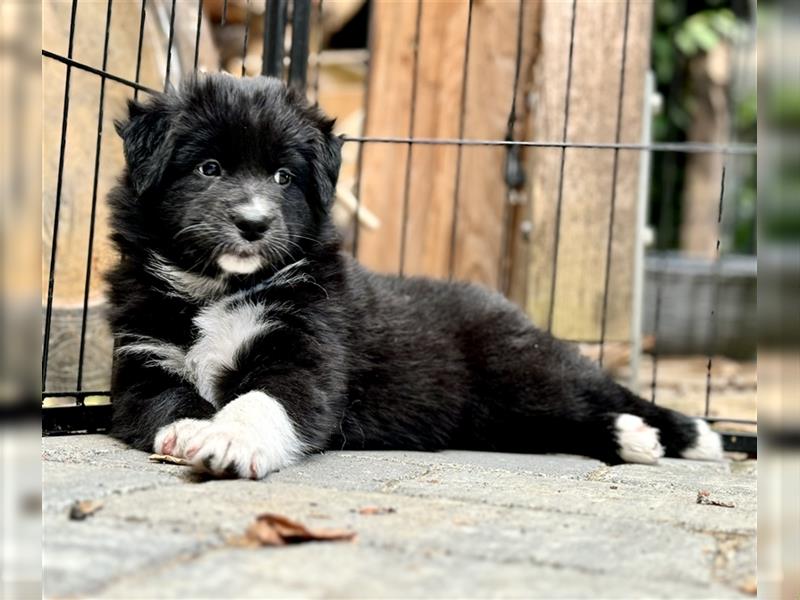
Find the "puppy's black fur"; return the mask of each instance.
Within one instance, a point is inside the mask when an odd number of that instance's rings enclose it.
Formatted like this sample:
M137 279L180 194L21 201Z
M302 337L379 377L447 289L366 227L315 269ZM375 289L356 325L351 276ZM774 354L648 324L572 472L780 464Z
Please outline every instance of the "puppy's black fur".
M620 413L633 413L658 429L667 456L677 456L695 443L698 433L693 419L641 400L560 341L535 328L517 308L501 296L470 284L374 275L343 254L329 216L340 162L340 140L332 134L332 122L298 95L275 80L206 76L186 82L180 90L129 106L129 118L116 127L124 141L127 170L111 197L113 239L122 258L109 276L112 326L118 344L113 380L113 434L136 447L150 451L157 429L183 417L207 418L243 393L260 389L281 402L308 449L370 448L431 450L457 448L521 452L559 452L583 454L614 464L621 461L613 424ZM198 311L227 297L231 306L265 306L272 326L239 346L230 363L214 375L211 397L167 364L160 347L186 351L196 342ZM272 211L263 237L248 240L236 223L237 210L256 194ZM224 253L261 263L256 273L238 275L224 272L218 261ZM290 181L278 183L277 170L289 172ZM139 344L137 352L123 351L131 344Z

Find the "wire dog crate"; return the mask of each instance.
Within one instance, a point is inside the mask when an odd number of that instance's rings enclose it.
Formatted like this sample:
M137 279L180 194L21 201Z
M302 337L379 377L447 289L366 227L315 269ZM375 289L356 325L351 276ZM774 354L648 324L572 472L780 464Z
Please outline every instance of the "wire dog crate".
M355 257L364 258L362 189L369 147L383 146L404 148L405 164L394 164L400 199L396 231L396 271L400 276L412 273L413 168L424 149L448 148L451 169L449 221L439 229L448 233L437 245L443 255L435 274L452 279L471 278L458 270L457 254L463 247L465 171L476 163L468 161L467 154L476 149L503 152L501 226L496 260L496 286L508 294L514 277L510 257L517 236L529 242L538 232L531 217L519 219L527 175L523 152L546 151L552 154L554 197L544 199L552 213L553 230L548 232L549 268L537 284L546 291L547 302L538 308L537 324L551 331L555 324L566 210L565 187L571 152L582 151L610 156L611 183L603 209L607 217L606 236L599 246L605 265L598 273L601 289L597 304L599 336L569 341L596 343L601 366L607 358L613 299L615 226L620 218L620 183L634 154L638 172L636 218L630 327L632 374L637 372L642 343L641 326L644 246L643 233L650 157L652 153L703 154L723 157L718 189L717 223L723 219L731 163L738 157L754 157L755 145L694 142L651 142L649 96L645 93L641 140L632 142L623 135L629 69L632 2L620 0L623 17L614 96L612 141L576 141L570 138L570 121L574 116L574 70L579 20L578 0L571 0L563 86L559 91L563 109L558 139L523 139L519 133L522 107L537 100L525 97L520 88L526 50L525 11L538 10L529 0L518 0L509 108L504 117L506 131L494 138L467 136L468 93L476 94L470 66L487 48L476 47L476 10L473 0L465 0L459 9L467 12L459 50L458 105L447 108L454 113L452 136L420 136L414 126L423 115L418 108L422 74L421 41L423 28L431 23L423 18L424 0L417 0L404 8L409 14L408 62L394 67L408 70L406 135L374 135L369 130L369 98L382 83L374 81L374 23L370 23L367 53L363 57L366 74L361 132L344 134L345 148L354 147L354 173L351 183L353 202L348 247ZM167 89L176 77L199 67L204 26L204 1L142 0L138 8L135 68L132 77L115 68L112 35L115 3L110 0L105 4L102 57L98 65L75 56L80 0L71 0L65 53L46 47L41 50L45 62L64 70L59 133L52 209L45 235L50 241L43 320L42 387L44 435L104 431L110 422L110 391L86 386L86 372L93 352L107 361L111 348L96 348L90 333L96 316L102 322L102 309L92 303L90 291L96 290L98 227L102 211L100 176L107 137L108 85L136 97ZM320 96L322 54L311 51L313 26L322 23L322 0L266 0L260 22L245 21L242 36L241 75L247 74L249 40L261 36L261 74L282 78L317 102ZM87 200L85 247L59 246L60 227L71 215L65 215L64 183L74 106L81 102L95 106L92 182ZM82 288L73 311L77 347L73 385L49 386L48 369L58 351L54 323L54 302L57 284L63 276L58 267L67 252L80 254ZM715 349L713 344L720 285L714 285L708 322L711 338L706 355L704 417L710 421L755 427L755 420L712 415ZM652 363L650 398L657 403L659 354L657 342L663 287L658 285L655 300L656 343L649 352ZM160 88L142 83L143 53L157 54L164 71ZM756 454L754 433L724 433L726 449ZM147 50L145 31L149 21L160 21L164 46ZM176 30L192 26L194 44L176 43ZM719 235L709 242L715 266L721 263ZM89 77L96 80L97 96L89 98L82 91ZM232 3L222 0L221 26L225 25Z

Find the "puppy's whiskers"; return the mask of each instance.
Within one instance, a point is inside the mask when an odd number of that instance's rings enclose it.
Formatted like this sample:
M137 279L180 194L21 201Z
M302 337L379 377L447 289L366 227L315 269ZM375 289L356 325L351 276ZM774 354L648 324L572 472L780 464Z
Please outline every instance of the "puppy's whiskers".
M175 241L182 236L191 233L201 232L206 233L213 233L213 231L209 224L202 222L204 223L197 223L189 225L178 231L174 236Z

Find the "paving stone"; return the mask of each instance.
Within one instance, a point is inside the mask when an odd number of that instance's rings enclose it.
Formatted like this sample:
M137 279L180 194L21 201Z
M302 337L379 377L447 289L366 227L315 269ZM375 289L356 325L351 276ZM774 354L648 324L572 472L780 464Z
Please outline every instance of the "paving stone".
M113 494L122 494L140 490L180 484L185 480L184 473L174 466L158 471L108 467L97 465L90 465L44 462L42 469L42 500L43 510L63 511L75 501L100 498Z
M390 548L407 553L437 554L502 564L518 562L588 573L669 580L675 577L696 587L711 585L716 542L713 536L677 528L669 528L645 518L634 519L628 514L600 518L591 514L557 514L536 510L479 504L442 499L413 498L395 494L342 491L291 484L266 484L262 482L212 482L193 486L173 488L168 496L161 489L108 498L101 516L129 522L146 522L161 527L193 534L214 533L223 545L226 539L241 534L258 513L279 512L314 526L346 528L358 531L362 544ZM361 515L359 509L367 506L390 508L395 512L378 516Z
M184 467L148 463L146 454L129 450L101 435L44 439L45 592L48 597L90 594L94 597L431 597L741 597L755 575L756 477L753 463L702 463L668 460L658 467L627 465L612 467L580 457L454 452L328 452L259 481L201 480ZM359 534L355 544L308 544L298 547L238 549L228 545L260 512L277 512L317 527L351 528ZM84 521L68 521L65 509L76 499L99 499L104 508ZM696 504L697 490L707 489L715 499L734 501L734 509ZM362 515L358 509L377 506L395 511L379 515Z
M578 572L529 564L494 563L429 553L411 554L353 544L316 544L290 547L251 550L229 549L211 551L193 561L178 561L145 578L128 577L113 584L94 596L100 598L190 597L195 598L570 598L726 598L739 596L736 592L718 585L696 587L679 580L655 581L642 578L632 583L628 577Z
M209 544L209 536L187 535L147 524L114 522L91 516L82 521L72 521L64 514L50 514L43 517L43 549L42 556L43 596L47 598L87 595L126 574L133 574L144 580L152 566L181 555L190 556Z

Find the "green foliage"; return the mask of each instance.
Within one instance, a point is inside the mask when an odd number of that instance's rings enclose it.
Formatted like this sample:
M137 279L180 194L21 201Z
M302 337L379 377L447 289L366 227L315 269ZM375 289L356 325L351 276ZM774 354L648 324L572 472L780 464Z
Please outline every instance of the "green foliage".
M692 123L693 108L698 100L690 83L689 64L694 57L711 50L721 43L734 43L744 40L747 33L747 23L731 9L731 0L654 0L654 27L651 50L653 67L658 91L664 100L663 110L653 118L653 136L655 141L685 141ZM657 244L660 249L677 248L682 206L682 194L686 156L678 153L654 153L653 160L651 195L651 217L658 230ZM734 250L745 252L753 250L755 245L755 167L737 183L731 203L736 205L736 217L731 234ZM754 91L732 107L732 117L737 141L756 141L757 98ZM789 108L785 113L793 122L800 123L800 112L792 113ZM783 106L798 106L794 101L788 100Z
M735 40L742 35L742 25L731 10L726 8L701 11L692 15L677 26L673 34L675 45L685 56L690 57L702 52L708 52L724 40Z
M800 128L800 88L796 87L784 87L775 87L770 99L768 113L771 122L775 125L784 128Z
M754 91L742 99L737 107L735 107L735 112L734 116L736 129L741 132L746 139L756 140L755 131L757 123L757 93Z

